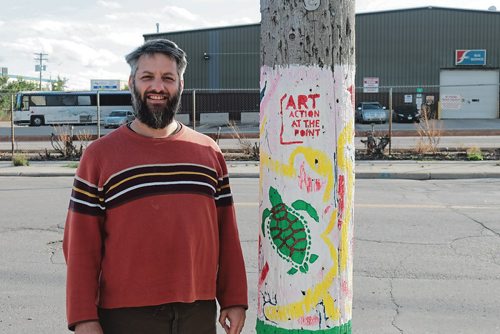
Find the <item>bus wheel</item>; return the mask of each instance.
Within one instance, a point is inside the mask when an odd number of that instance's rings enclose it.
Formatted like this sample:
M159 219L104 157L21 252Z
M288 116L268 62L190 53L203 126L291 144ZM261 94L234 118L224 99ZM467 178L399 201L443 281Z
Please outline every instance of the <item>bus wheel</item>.
M31 119L30 125L33 126L40 126L44 124L44 121L43 116L33 116Z

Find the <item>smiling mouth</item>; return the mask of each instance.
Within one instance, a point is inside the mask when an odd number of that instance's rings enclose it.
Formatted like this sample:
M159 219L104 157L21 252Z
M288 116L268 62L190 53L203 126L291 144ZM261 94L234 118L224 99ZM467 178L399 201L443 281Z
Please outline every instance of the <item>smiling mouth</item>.
M162 101L167 99L167 96L162 94L148 94L147 97L150 100L158 101Z

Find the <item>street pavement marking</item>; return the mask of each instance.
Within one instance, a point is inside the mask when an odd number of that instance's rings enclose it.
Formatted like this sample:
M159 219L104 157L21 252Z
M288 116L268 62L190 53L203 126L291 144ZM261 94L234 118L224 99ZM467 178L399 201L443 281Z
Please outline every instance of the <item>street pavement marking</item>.
M500 210L500 204L478 205L456 205L434 204L384 204L366 203L356 204L355 202L355 208L382 208L405 209L468 209L491 210ZM258 202L236 202L234 206L247 207L255 207L259 205Z
M500 210L500 204L480 205L456 205L434 204L370 204L366 203L362 204L355 204L355 208L384 208L407 209L415 208L434 209L480 209L489 210L493 209L496 210Z

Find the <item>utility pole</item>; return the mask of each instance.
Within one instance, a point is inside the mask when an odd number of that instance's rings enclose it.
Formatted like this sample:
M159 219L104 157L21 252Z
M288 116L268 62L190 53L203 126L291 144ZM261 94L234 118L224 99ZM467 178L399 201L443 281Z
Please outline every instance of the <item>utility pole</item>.
M351 333L353 268L352 263L354 172L354 129L355 17L354 0L313 0L283 1L261 0L261 76L260 133L259 258L257 333L329 333L344 334Z
M49 55L41 52L39 53L35 53L35 59L33 59L39 63L35 65L35 71L39 71L40 72L39 77L39 90L42 90L42 71L46 71L46 66L43 62L49 60L45 57Z

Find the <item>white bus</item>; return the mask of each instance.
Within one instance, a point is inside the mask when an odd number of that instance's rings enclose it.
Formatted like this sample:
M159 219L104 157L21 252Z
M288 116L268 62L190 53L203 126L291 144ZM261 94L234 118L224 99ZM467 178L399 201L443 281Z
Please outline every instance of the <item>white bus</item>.
M96 124L98 117L98 103L97 93L99 93L100 119L102 123L112 110L128 110L132 111L131 100L131 96L129 91L92 91L72 92L50 91L38 91L34 92L19 92L16 97L16 106L14 112L14 124L27 124L31 126L37 126L53 124Z

